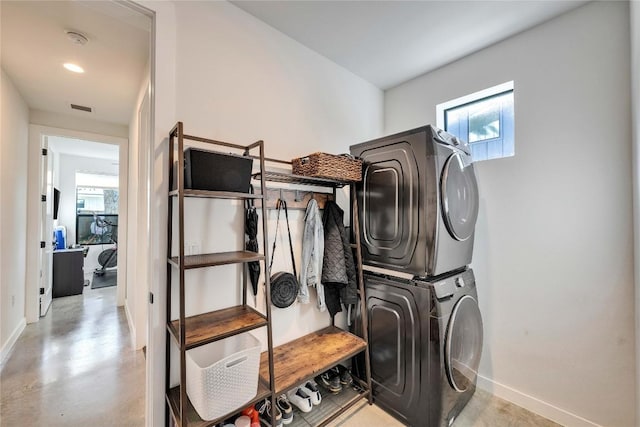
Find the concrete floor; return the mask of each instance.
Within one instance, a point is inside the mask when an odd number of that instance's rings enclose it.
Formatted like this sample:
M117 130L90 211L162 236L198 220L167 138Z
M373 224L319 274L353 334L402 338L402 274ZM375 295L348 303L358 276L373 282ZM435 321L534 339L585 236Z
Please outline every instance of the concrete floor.
M83 295L54 299L50 312L40 322L27 326L2 370L0 378L1 403L0 412L0 427L31 426L101 427L105 426L144 427L145 361L141 351L133 351L127 323L123 309L116 307L116 287L92 290L86 287ZM558 425L552 422L481 390L477 392L455 422L455 427L494 427L531 426L552 427ZM370 406L363 402L338 418L330 427L393 427L402 425L376 405Z
M142 351L133 351L124 309L116 307L116 287L93 290L85 286L83 295L55 298L47 315L38 322L27 326L2 370L0 381L1 402L0 411L0 425L9 427L18 426L79 426L144 426L145 388L145 362Z
M453 424L454 427L513 427L528 426L545 427L559 427L556 423L492 395L484 390L477 389L474 395ZM364 402L352 410L348 411L331 424L330 427L400 427L404 425L375 405L370 406Z

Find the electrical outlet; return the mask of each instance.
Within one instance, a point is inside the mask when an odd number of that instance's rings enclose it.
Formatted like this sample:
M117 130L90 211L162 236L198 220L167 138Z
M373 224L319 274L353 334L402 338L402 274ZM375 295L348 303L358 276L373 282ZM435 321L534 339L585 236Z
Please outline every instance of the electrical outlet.
M12 295L11 298L11 306L14 307L15 305L15 295Z
M200 254L200 250L201 246L199 242L187 242L185 245L185 255L187 256Z
M200 254L200 244L198 243L191 243L190 248L190 254L193 255Z

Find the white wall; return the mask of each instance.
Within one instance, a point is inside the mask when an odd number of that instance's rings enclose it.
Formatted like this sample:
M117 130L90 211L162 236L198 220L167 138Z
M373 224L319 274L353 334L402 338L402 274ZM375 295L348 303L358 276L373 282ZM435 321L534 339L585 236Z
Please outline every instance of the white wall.
M0 354L3 360L15 342L25 325L26 244L27 192L27 164L29 117L28 106L4 70L0 70L1 75L0 138L0 215L2 219L0 223L0 241L2 257L0 258Z
M59 163L56 167L59 175L59 189L61 193L57 225L62 225L66 227L67 233L67 239L66 244L69 246L77 243L76 238L76 172L83 172L99 174L118 175L118 171L119 167L116 160L108 159L104 159L76 156L63 153L59 155ZM84 272L86 280L91 280L93 271L100 266L97 260L100 252L108 248L113 247L113 245L91 245L88 253L84 261Z
M140 0L141 6L153 17L151 66L152 142L147 148L151 166L148 176L151 184L149 225L151 243L149 248L150 258L150 275L149 288L154 297L153 304L149 304L148 325L148 341L146 373L146 426L164 425L166 406L164 392L165 383L166 293L166 248L167 242L165 230L167 226L167 204L168 174L166 165L168 161L167 152L167 131L176 121L175 109L176 97L176 27L175 4L171 2L164 2Z
M473 267L476 272L480 304L484 319L485 341L480 370L480 386L566 425L597 424L611 426L635 426L633 266L632 221L629 31L629 7L627 2L596 2L586 6L385 92L385 134L435 122L435 105L509 80L515 80L515 157L476 163L481 205L477 228Z
M375 87L271 28L231 4L220 2L209 4L196 2L177 6L177 115L185 124L185 132L221 140L247 144L263 138L267 157L289 159L317 151L340 153L348 151L349 144L380 135L382 120L382 92ZM189 200L185 243L195 243L203 252L241 249L243 242L243 219L241 202ZM221 267L191 274L196 282L202 280L202 286L189 285L187 310L190 314L239 302L236 267ZM314 304L304 305L297 304L285 310L273 309L274 344L278 345L328 325L330 321L328 314L319 312ZM296 253L299 258L304 213L300 211L291 215ZM281 240L274 264L274 271L291 268L285 240ZM206 47L205 51L191 49L199 43ZM275 221L270 221L271 238L275 229ZM211 281L228 284L212 287Z
M633 190L634 242L635 311L636 315L635 319L636 367L636 396L640 396L640 85L637 78L631 78L632 107L632 140ZM635 0L630 2L631 64L631 76L638 76L640 72L640 4ZM636 405L636 420L640 420L640 405Z
M361 141L381 134L383 95L378 89L290 39L228 3L179 2L172 5L142 2L156 12L155 101L155 145L153 155L153 192L151 218L153 261L151 286L156 297L151 315L150 349L153 355L150 364L150 395L148 425L154 425L162 420L164 408L162 364L165 332L164 305L166 298L164 287L166 264L165 245L167 173L166 136L176 118L184 121L187 133L243 143L265 139L268 156L287 159L321 149L330 152L345 152L352 141ZM297 305L274 314L277 343L328 324L328 315L317 315L311 305L301 308ZM224 230L219 221L239 230L241 208L232 211L214 203L208 208L196 206L191 212L221 211L219 216L207 218L209 230L220 230L217 235L212 231L202 236L202 249L238 244L238 233ZM193 295L204 302L195 304L191 296L189 311L202 308L216 299L234 299L235 281L223 286L193 286ZM216 279L232 276L234 272L221 271Z
M123 138L128 138L128 126L100 121L86 118L76 117L76 116L31 109L30 112L30 123L37 125L87 132L103 135L113 136Z

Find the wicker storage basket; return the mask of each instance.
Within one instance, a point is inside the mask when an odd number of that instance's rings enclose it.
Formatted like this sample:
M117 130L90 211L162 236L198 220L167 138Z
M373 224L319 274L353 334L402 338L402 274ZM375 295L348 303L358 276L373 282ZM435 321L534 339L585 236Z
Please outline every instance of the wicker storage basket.
M319 152L317 152L301 158L296 158L292 160L292 170L294 175L298 175L321 178L326 178L343 181L358 182L362 181L362 160L340 155L335 155Z

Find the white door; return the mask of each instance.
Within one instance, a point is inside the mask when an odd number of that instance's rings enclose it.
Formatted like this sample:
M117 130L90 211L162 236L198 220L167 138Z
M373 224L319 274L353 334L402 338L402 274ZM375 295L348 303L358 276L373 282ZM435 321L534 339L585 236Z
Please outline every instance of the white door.
M45 316L52 302L52 295L53 233L53 155L48 152L48 143L46 135L42 142L41 171L41 193L42 197L41 210L41 229L40 270L40 317Z
M149 260L151 256L150 247L151 236L148 229L150 205L150 191L148 179L150 167L150 147L154 146L151 141L150 106L149 90L147 90L139 108L139 137L138 148L139 152L138 181L138 189L139 193L137 238L138 248L136 291L135 301L141 303L136 303L137 321L136 327L137 333L136 349L147 345L147 329L148 316L150 311L147 304L150 289L149 284Z

